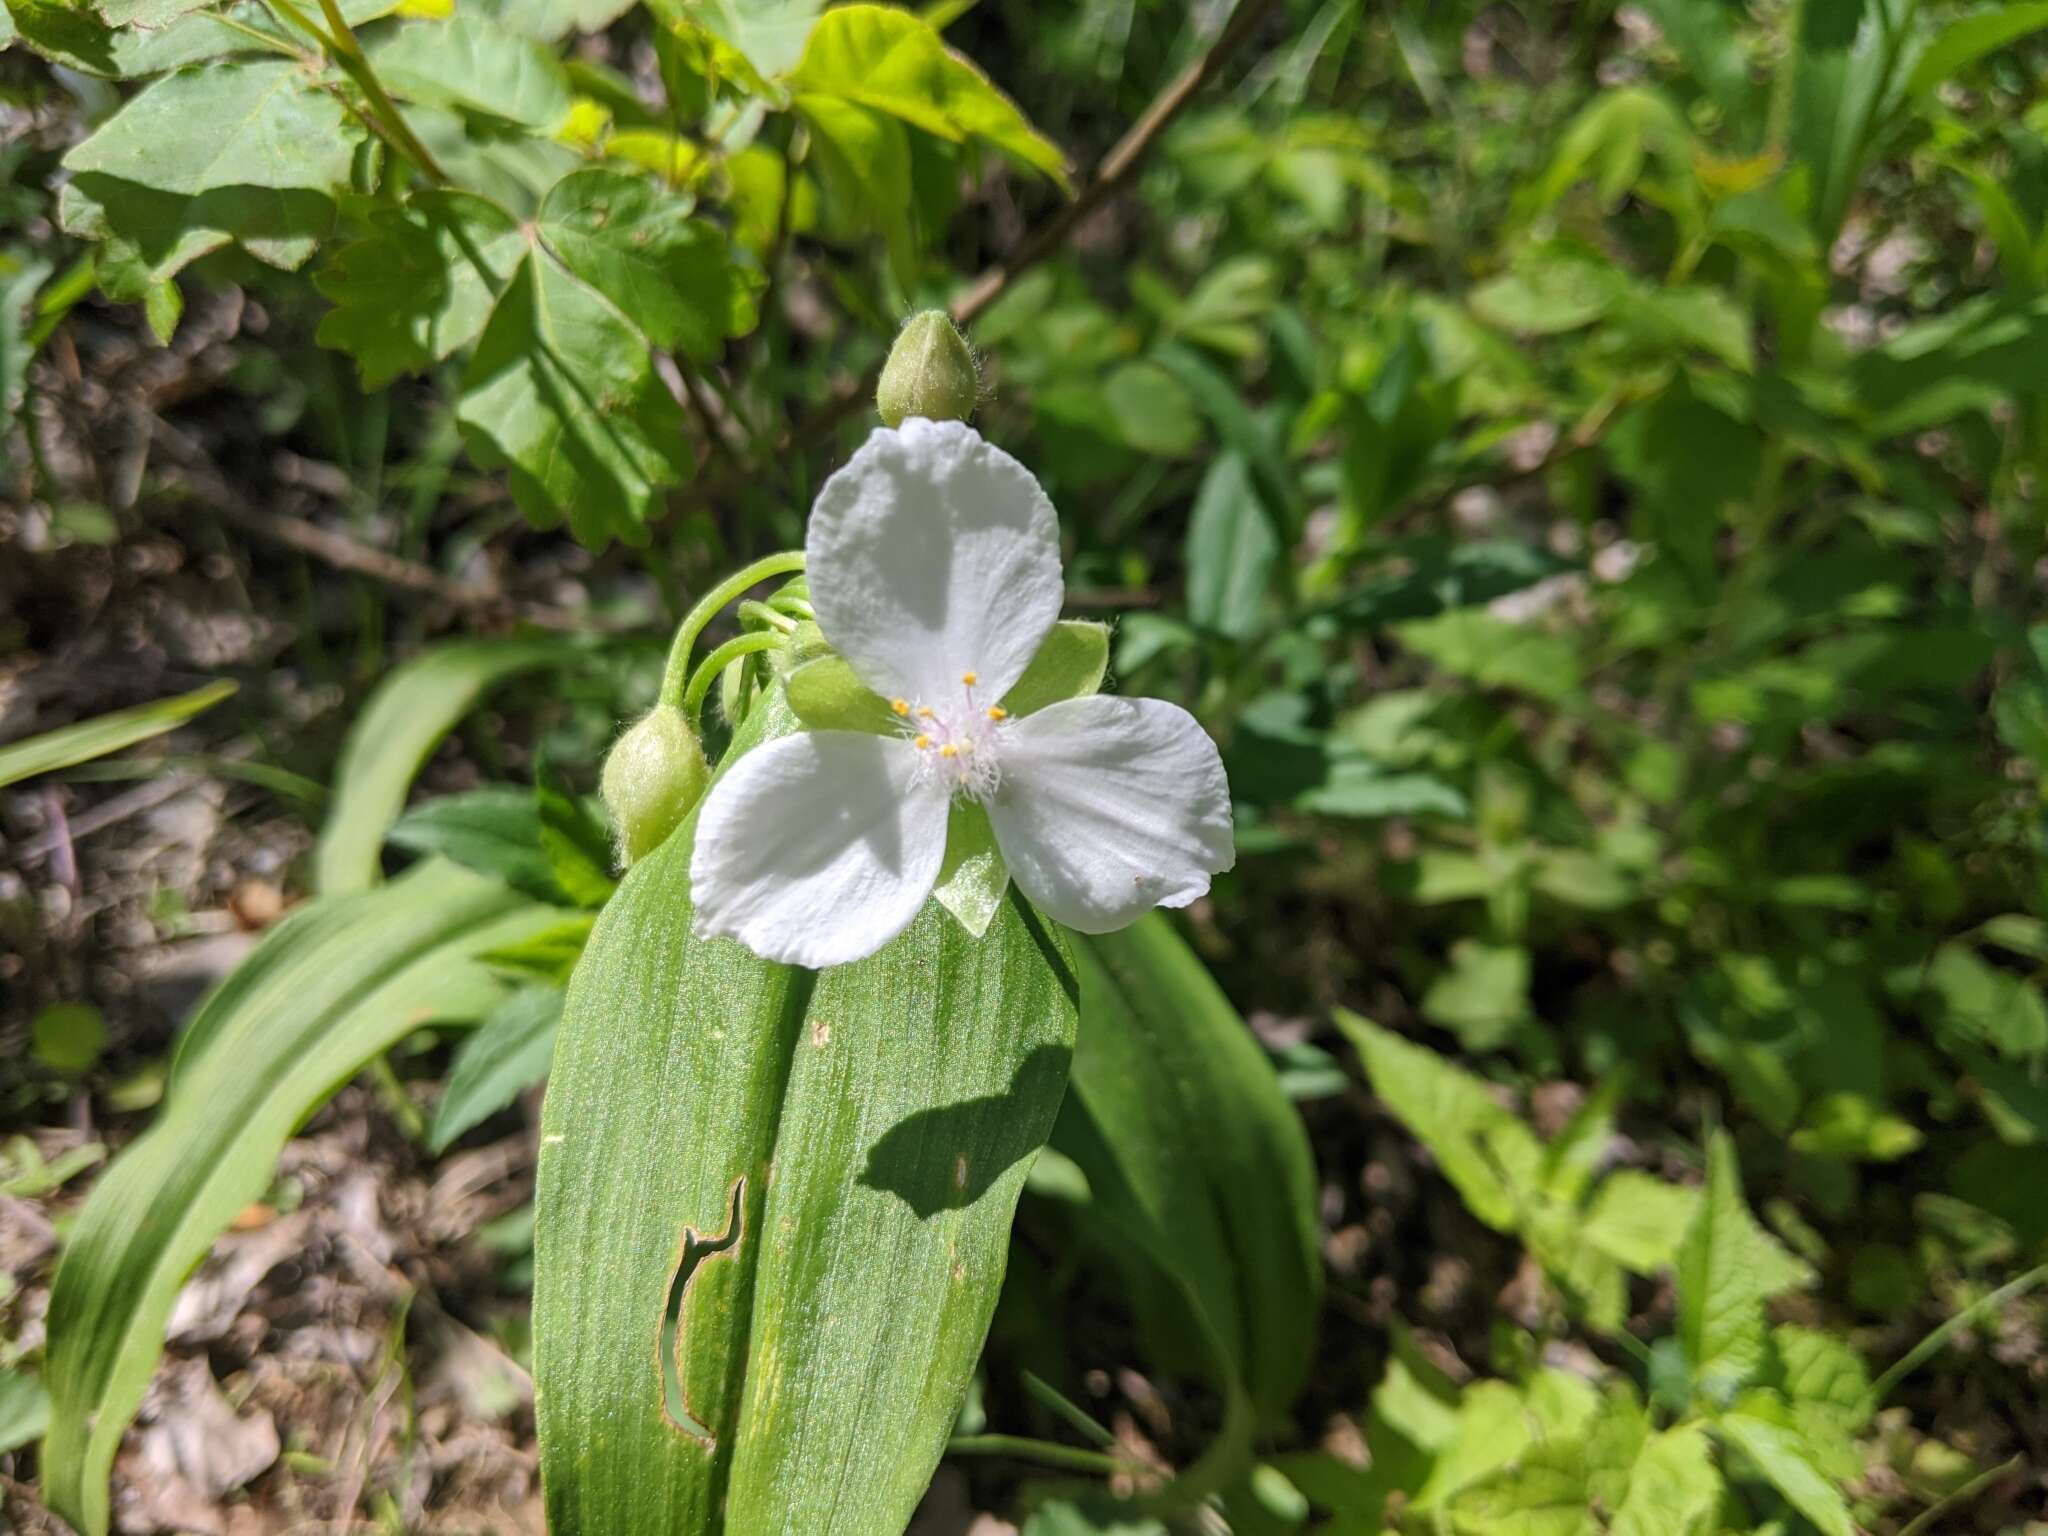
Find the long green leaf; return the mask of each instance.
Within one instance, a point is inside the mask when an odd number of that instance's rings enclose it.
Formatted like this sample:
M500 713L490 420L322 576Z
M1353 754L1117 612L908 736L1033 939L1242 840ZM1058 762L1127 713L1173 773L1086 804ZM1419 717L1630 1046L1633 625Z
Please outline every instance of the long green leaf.
M107 755L170 730L232 695L238 686L234 681L222 680L185 694L119 711L0 747L0 787L37 775Z
M1057 938L1015 897L976 941L935 904L877 957L819 975L759 960L734 942L691 939L688 870L693 831L689 824L633 869L598 923L569 990L544 1117L537 1208L535 1310L537 1404L550 1527L556 1536L900 1532L924 1489L964 1395L1004 1275L1011 1218L1029 1162L1049 1130L1064 1086L1075 1026L1071 974ZM777 689L747 717L733 752L796 726Z
M1205 1492L1242 1470L1251 1431L1283 1419L1306 1374L1321 1289L1313 1159L1304 1128L1244 1022L1166 919L1153 914L1123 932L1075 940L1084 1022L1069 1095L1053 1143L1086 1171L1097 1211L1117 1236L1148 1259L1182 1294L1214 1359L1210 1364L1226 1397L1226 1425L1205 1463L1184 1477L1178 1492Z
M543 637L505 641L462 641L440 646L401 666L377 687L352 727L337 770L335 801L315 852L315 886L323 895L362 890L378 881L380 852L386 833L401 812L412 781L437 744L491 686L516 673L565 663L583 652L581 643L569 637Z
M108 1527L110 1463L161 1352L164 1326L183 1280L237 1211L264 1193L283 1143L308 1113L371 1057L428 1020L476 1018L502 993L502 985L476 957L560 920L559 910L531 903L499 884L436 861L379 890L314 902L279 925L203 1004L179 1042L162 1110L148 1132L115 1161L81 1212L54 1281L49 1309L47 1371L52 1416L41 1462L47 1501L88 1536L103 1536Z

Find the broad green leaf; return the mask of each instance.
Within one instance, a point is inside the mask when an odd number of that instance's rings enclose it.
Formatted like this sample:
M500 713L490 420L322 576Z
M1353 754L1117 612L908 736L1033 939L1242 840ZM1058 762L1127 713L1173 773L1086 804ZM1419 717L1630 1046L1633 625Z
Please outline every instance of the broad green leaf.
M183 695L104 715L0 747L0 787L40 774L102 757L168 731L232 695L239 685L224 679Z
M566 71L553 49L486 18L458 15L448 20L411 22L397 28L370 47L370 58L379 76L395 96L519 126L541 133L553 132L568 116L574 95Z
M406 811L390 828L386 841L407 851L440 857L503 882L542 901L566 901L540 842L540 818L533 793L511 786L492 786L430 800Z
M317 287L337 307L321 318L316 339L356 357L365 389L378 389L403 373L422 371L474 340L482 332L496 301L529 247L519 222L493 202L464 192L422 189L399 208L380 208L371 215L371 233L340 248L315 277Z
M2048 4L2035 0L2031 3L2009 3L1993 6L1953 21L1940 31L1918 56L1907 81L1907 90L1914 95L1924 95L1985 57L2048 25Z
M20 1370L0 1370L0 1455L33 1444L47 1433L50 1413L49 1395L36 1375Z
M1120 365L1102 382L1103 397L1117 432L1126 445L1139 453L1159 457L1181 457L1191 454L1202 442L1202 426L1191 399L1177 378L1155 362L1137 361Z
M1251 638L1262 627L1266 594L1282 549L1272 516L1258 490L1249 462L1233 450L1216 457L1202 482L1191 511L1186 541L1188 617L1198 626L1237 641Z
M804 54L806 42L824 0L653 0L649 8L673 25L682 22L699 26L740 53L760 76L772 79L790 71Z
M1648 1437L1629 1475L1626 1497L1615 1510L1609 1536L1705 1536L1716 1529L1723 1487L1707 1436L1697 1425L1685 1425Z
M1500 1231L1517 1231L1521 1200L1540 1178L1542 1148L1531 1130L1495 1102L1483 1084L1430 1051L1341 1008L1333 1016L1358 1051L1375 1093L1428 1149L1475 1217Z
M762 282L757 272L733 265L722 231L708 221L687 217L693 202L648 178L595 166L569 175L548 192L538 213L538 230L548 247L574 275L613 302L660 347L680 349L703 361L716 356L727 338L746 334L756 323L755 301Z
M1725 1413L1714 1422L1719 1433L1753 1462L1760 1472L1824 1536L1856 1536L1856 1526L1841 1490L1812 1462L1802 1438L1792 1429L1743 1411Z
M178 1041L161 1110L147 1133L127 1148L95 1186L70 1236L50 1294L46 1379L53 1408L41 1465L48 1502L88 1536L106 1536L111 1461L161 1352L163 1331L182 1281L239 1209L263 1196L284 1141L314 1108L370 1058L427 1021L479 1018L502 993L502 985L477 956L554 921L558 915L489 880L433 862L382 889L315 901L280 923L202 1005Z
M1679 1337L1695 1377L1709 1397L1720 1397L1753 1379L1765 1363L1766 1339L1763 1305L1769 1297L1809 1281L1809 1270L1756 1223L1744 1201L1732 1141L1724 1131L1709 1142L1707 1183L1702 1200L1676 1258L1676 1277L1679 1299Z
M1451 1528L1460 1536L1492 1536L1509 1530L1529 1536L1600 1536L1601 1527L1595 1523L1586 1478L1585 1446L1575 1441L1544 1441L1529 1448L1512 1465L1462 1489L1448 1504Z
M692 468L681 409L656 371L645 338L610 302L571 276L550 255L531 251L494 309L466 370L456 414L471 454L484 468L507 468L514 498L529 518L542 527L567 521L580 542L599 549L614 538L641 544L663 488L687 478Z
M345 107L294 59L261 59L183 70L151 84L64 158L71 175L59 198L60 219L69 233L108 242L100 272L110 297L136 299L196 258L233 241L264 262L289 269L301 265L334 222L334 196L346 188L362 128Z
M435 647L394 670L372 693L352 727L336 768L335 798L315 852L315 888L326 895L365 888L379 878L379 855L387 833L402 811L413 778L440 741L490 687L516 673L567 664L585 652L580 643L568 638L532 638L502 641L458 641Z
M571 32L599 32L632 8L632 0L495 0L488 13L498 25L543 42L556 42ZM429 0L429 6L441 7L441 13L455 9L456 0ZM416 14L428 14L427 8Z
M140 77L231 54L272 53L299 58L307 55L311 40L280 22L261 0L240 0L214 10L192 11L158 27L109 26L87 8L61 0L5 0L23 44L46 59L88 75L123 79ZM339 10L353 26L377 19L397 9L401 0L341 0Z
M552 1057L555 1034L562 1007L562 994L553 987L535 986L523 989L496 1005L457 1050L429 1132L429 1147L437 1155L477 1124L510 1105L523 1092L545 1079Z
M914 279L917 253L912 158L906 131L900 122L873 108L832 95L808 92L797 96L794 103L812 132L813 167L829 193L830 209L851 236L871 227L885 237L895 277L906 286Z
M1299 1119L1248 1028L1167 919L1154 913L1118 933L1076 939L1084 1023L1069 1096L1053 1141L1086 1172L1096 1212L1114 1249L1128 1245L1172 1285L1191 1314L1208 1360L1184 1365L1205 1369L1225 1398L1223 1430L1199 1464L1183 1473L1175 1491L1193 1498L1245 1472L1253 1432L1283 1419L1306 1374L1321 1286L1311 1154Z
M1481 1051L1498 1047L1528 1014L1531 959L1525 947L1489 944L1473 939L1458 939L1451 947L1449 969L1433 982L1419 1003L1423 1014L1455 1032L1468 1050Z
M1586 1240L1635 1273L1650 1276L1671 1265L1697 1213L1701 1195L1696 1190L1674 1185L1637 1170L1621 1169L1602 1181L1583 1217L1581 1231Z
M1578 690L1580 674L1579 660L1569 643L1533 625L1513 623L1482 610L1460 609L1397 626L1395 632L1401 644L1456 676L1465 677L1481 687L1510 689L1550 703L1562 702Z
M901 1530L922 1494L961 1404L1003 1276L1014 1204L1063 1091L1073 1036L1072 979L1058 939L1014 896L978 942L935 905L876 957L818 975L761 961L733 942L689 938L690 822L633 868L602 916L569 991L544 1115L536 1251L536 1378L550 1527L558 1535L708 1531L721 1507L727 1536ZM797 723L775 692L750 710L726 759Z
M800 62L787 78L798 93L827 96L864 105L949 141L981 140L1021 164L1044 172L1064 188L1068 186L1064 157L975 66L951 50L929 24L909 11L868 4L849 4L827 11L811 29Z

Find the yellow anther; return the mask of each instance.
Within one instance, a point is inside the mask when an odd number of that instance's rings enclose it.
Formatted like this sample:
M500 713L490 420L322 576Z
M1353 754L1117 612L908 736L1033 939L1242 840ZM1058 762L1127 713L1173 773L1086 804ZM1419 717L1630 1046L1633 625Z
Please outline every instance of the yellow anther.
M917 712L920 718L929 719L933 717L933 710L927 706L921 706Z
M914 747L919 750L927 750L931 745L931 738L926 734L921 733L914 740Z
M959 750L956 744L950 742L942 745L939 749L941 756L949 759L955 757Z
M907 716L910 710L910 703L905 699L900 697L892 700L890 707L895 714L900 717Z
M992 721L1000 721L1008 718L1008 711L999 706L992 706L987 711L987 718Z
M976 685L977 681L977 673L973 671L968 671L963 674L962 682L966 686L971 687Z

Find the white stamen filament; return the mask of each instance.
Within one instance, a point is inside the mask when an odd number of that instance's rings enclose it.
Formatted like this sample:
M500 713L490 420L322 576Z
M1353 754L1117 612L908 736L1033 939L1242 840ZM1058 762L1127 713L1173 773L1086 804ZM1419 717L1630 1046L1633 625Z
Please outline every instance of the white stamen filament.
M942 782L952 794L985 803L1001 786L1000 739L1008 713L997 707L978 707L975 698L976 671L963 673L959 702L892 701L892 709L905 722L902 728L919 754L917 786Z

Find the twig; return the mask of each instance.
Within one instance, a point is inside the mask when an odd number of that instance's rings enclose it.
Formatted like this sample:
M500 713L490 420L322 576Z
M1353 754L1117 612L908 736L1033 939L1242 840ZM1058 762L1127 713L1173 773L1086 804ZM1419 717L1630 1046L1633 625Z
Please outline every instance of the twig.
M2016 1456L1981 1474L1925 1510L1900 1531L1899 1536L1922 1536L1934 1530L1934 1523L1939 1517L1957 1510L1995 1483L2022 1469L2025 1465L2024 1456Z
M224 520L259 537L294 548L330 566L407 590L426 593L465 613L502 611L542 628L580 632L597 626L591 615L512 597L497 586L458 582L429 567L363 543L291 513L259 510L243 499L196 446L160 418L150 418L155 439L171 450L180 464L181 478Z
M985 270L949 308L955 322L964 326L994 303L1018 277L1057 251L1070 235L1124 184L1176 115L1215 77L1273 6L1274 0L1241 0L1230 20L1202 55L1165 86L1099 163L1078 195L1034 233L1014 256ZM783 462L828 436L850 415L872 398L880 365L841 387L833 399L793 426L773 447L772 461ZM745 486L748 476L736 474L699 481L693 499L700 503L714 501Z

